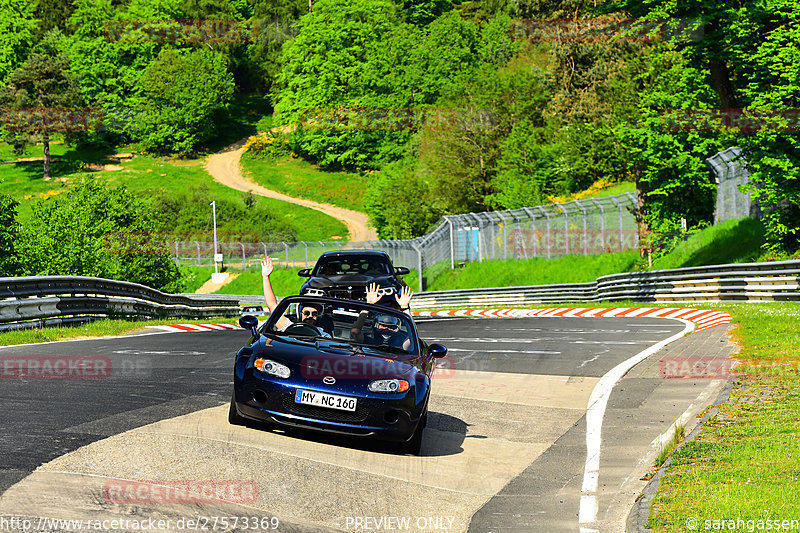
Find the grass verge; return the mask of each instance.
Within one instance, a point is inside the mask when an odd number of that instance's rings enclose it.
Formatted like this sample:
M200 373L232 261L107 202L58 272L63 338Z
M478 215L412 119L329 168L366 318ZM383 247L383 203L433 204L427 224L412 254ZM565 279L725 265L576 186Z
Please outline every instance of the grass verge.
M690 522L698 524L697 529L724 529L723 520L744 520L746 530L776 529L774 520L800 519L800 439L796 438L800 430L800 332L797 327L800 311L799 303L771 303L763 304L715 305L714 309L730 312L734 323L740 324L733 335L742 348L737 357L743 362L728 402L720 406L716 417L710 417L695 440L688 442L675 453L658 490L648 526L656 532L685 531Z
M188 324L219 323L236 324L237 317L210 317L202 319L187 319L175 318L135 321L115 319L103 319L76 326L51 327L5 332L0 333L0 346L23 344L28 344L95 337L114 336L129 334L150 325L158 325L182 323Z
M520 260L489 261L470 263L459 269L443 271L435 266L425 273L428 279L426 290L446 290L485 287L495 287L592 282L599 276L632 270L639 257L638 252L622 252L590 256L566 256L555 259L540 258Z
M54 162L51 181L43 181L41 163L37 162L3 165L0 175L0 193L5 193L19 201L18 220L23 223L30 217L33 205L36 201L66 192L68 185L85 180L100 180L111 186L123 185L140 196L150 196L162 192L177 194L206 183L215 198L240 201L244 194L215 182L205 169L203 159L179 160L138 155L130 160L117 161L109 159L109 153L73 149L67 151L62 159ZM258 197L257 202L269 211L270 217L278 221L278 225L295 229L298 239L307 241L328 240L333 236L347 237L348 233L343 223L318 211L274 199ZM113 164L123 168L115 170L87 170L85 163L96 165Z
M245 153L240 162L245 175L262 186L294 197L308 199L357 211L364 211L363 198L365 187L365 178L356 173L348 172L327 172L299 158L287 157L275 160L271 158L262 158Z

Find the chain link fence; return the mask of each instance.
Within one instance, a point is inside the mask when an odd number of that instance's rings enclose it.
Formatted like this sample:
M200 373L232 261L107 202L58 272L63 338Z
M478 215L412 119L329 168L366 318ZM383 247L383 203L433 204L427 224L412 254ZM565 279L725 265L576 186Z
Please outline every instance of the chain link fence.
M756 203L752 202L750 194L741 191L742 186L748 183L750 174L746 167L746 160L740 156L742 150L738 147L731 147L705 160L713 170L717 187L717 195L714 218L715 225L730 219L740 219L748 217L758 218L760 214Z
M218 242L218 251L223 257L222 267L235 270L257 269L260 258L270 254L278 268L312 268L321 252L354 249L371 249L386 251L396 266L404 266L417 271L421 288L424 269L440 264L448 268L474 261L540 258L554 258L570 254L590 255L638 249L638 234L634 214L636 203L634 193L603 197L512 210L444 216L425 236L410 240L382 240L358 242L312 242L306 241L273 243L255 242ZM213 242L177 241L170 242L177 265L213 266Z

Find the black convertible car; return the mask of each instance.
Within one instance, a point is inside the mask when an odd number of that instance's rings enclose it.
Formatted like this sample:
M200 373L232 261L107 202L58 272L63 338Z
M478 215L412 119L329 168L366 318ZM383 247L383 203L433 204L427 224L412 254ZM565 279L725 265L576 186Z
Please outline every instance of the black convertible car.
M380 305L396 306L395 296L406 284L400 276L410 273L407 267L393 267L389 256L383 251L346 250L346 251L327 252L321 255L313 269L304 269L299 271L297 275L310 278L301 287L300 294L314 296L329 296L329 297L364 301L366 297L366 287L373 282L379 286Z
M446 355L446 348L438 344L428 344L419 338L414 322L408 315L387 307L361 302L318 297L292 296L283 299L265 324L256 331L257 319L252 316L241 316L240 325L252 332L252 337L237 354L234 367L234 387L229 413L230 424L245 424L248 420L395 442L404 453L419 453L426 419L435 359Z

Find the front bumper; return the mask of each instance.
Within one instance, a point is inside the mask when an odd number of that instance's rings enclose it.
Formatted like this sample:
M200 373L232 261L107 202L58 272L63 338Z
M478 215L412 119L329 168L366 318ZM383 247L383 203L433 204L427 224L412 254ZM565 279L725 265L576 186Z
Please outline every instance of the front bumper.
M419 423L424 406L416 404L414 387L401 394L376 397L375 393L365 396L323 388L314 385L284 381L247 370L243 380L235 380L234 385L236 410L245 418L284 426L301 428L338 434L399 442L408 441ZM357 410L353 412L294 403L295 391L299 388L357 398Z

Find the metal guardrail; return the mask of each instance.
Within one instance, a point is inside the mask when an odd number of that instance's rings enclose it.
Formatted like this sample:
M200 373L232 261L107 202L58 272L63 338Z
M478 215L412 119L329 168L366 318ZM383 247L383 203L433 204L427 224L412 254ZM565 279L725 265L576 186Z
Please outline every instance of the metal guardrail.
M417 310L456 307L506 307L555 303L576 303L606 301L628 301L664 303L710 301L716 302L727 301L800 301L800 260L778 262L730 264L615 274L600 277L594 282L586 283L422 292L417 294L412 301L412 308Z
M115 317L154 317L199 318L215 316L236 316L240 314L239 299L234 297L224 298L202 295L169 294L135 283L90 277L62 276L43 276L39 277L12 277L0 278L0 331L84 322L98 318Z

